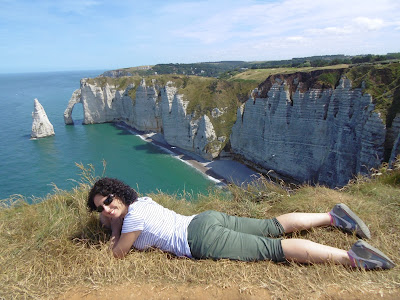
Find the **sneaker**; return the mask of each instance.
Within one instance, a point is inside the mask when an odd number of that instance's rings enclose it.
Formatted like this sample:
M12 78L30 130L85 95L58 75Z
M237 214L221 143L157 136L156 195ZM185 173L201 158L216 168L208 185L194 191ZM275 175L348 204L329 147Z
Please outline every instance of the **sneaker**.
M366 242L360 239L356 242L348 252L348 254L353 263L355 267L361 268L366 270L377 269L392 269L395 265L393 261L392 261L385 255L383 253Z
M365 223L353 212L350 209L347 205L343 204L336 204L333 208L329 213L332 218L333 225L344 230L348 232L355 232L359 237L364 238L370 239L371 235L369 230Z

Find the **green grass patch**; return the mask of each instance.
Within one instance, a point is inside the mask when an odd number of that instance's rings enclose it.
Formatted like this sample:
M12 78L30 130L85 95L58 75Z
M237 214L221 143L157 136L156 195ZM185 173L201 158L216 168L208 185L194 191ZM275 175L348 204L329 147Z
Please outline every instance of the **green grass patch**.
M179 88L177 93L184 95L184 99L188 101L187 114L193 114L195 118L205 115L209 116L218 137L219 136L224 136L228 139L233 125L236 120L236 111L240 104L246 101L249 97L251 90L257 87L257 83L250 81L229 81L212 78L194 77L187 77L186 83ZM221 116L213 118L212 115L212 111L217 108L224 112Z
M330 73L325 73L321 74L318 78L318 82L319 82L323 85L327 85L334 89L338 83L340 79L341 75L339 72L328 72Z
M229 79L231 81L243 80L248 81L252 81L260 84L264 81L270 76L280 74L291 74L299 72L309 72L317 70L324 70L348 68L350 66L343 64L338 65L322 67L308 67L298 68L290 67L262 69L250 69L244 72L238 74L234 76Z

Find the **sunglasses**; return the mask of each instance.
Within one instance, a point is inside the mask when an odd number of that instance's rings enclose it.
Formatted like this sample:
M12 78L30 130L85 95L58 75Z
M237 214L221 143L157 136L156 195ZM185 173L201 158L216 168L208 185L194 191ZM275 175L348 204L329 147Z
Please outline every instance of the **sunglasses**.
M114 199L114 194L110 194L104 201L103 204L98 206L96 210L97 210L97 212L101 213L104 209L104 205L108 206L108 205L112 204L111 203Z

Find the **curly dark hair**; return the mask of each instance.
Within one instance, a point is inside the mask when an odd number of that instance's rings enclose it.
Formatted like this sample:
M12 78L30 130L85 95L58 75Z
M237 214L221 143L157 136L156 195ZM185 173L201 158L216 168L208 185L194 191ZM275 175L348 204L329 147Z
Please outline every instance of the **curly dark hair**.
M87 201L87 205L90 211L94 211L97 207L94 203L94 197L98 194L104 196L108 196L109 194L113 194L120 198L123 203L128 206L137 200L138 195L136 191L128 185L118 179L105 177L100 179L94 184L89 193Z

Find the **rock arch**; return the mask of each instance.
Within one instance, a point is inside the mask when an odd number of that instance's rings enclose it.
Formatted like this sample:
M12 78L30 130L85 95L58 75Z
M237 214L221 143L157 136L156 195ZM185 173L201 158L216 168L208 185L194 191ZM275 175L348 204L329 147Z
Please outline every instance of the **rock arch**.
M75 104L80 103L81 103L81 89L78 89L73 92L72 96L69 101L68 105L64 113L64 121L66 125L70 125L74 124L74 122L72 118L72 112L75 105Z

